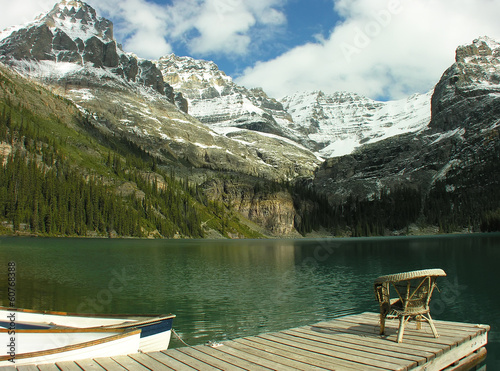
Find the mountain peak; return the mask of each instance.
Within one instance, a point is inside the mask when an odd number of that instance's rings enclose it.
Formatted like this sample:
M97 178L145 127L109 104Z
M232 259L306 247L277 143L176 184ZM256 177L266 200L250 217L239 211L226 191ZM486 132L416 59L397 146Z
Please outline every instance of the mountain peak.
M99 16L91 6L80 0L61 0L49 11L30 23L13 28L0 34L0 61L15 66L23 73L58 84L79 80L79 84L98 84L103 73L109 74L118 86L135 83L149 87L166 96L170 102L174 103L173 90L164 83L162 74L152 62L124 52L113 38L113 25L111 21Z
M51 12L59 10L63 10L66 9L69 11L73 10L75 12L79 10L79 9L83 9L86 10L87 8L91 8L89 5L79 0L62 0L55 4L55 5Z
M477 38L471 44L459 46L456 51L456 63L491 63L498 64L497 58L500 56L500 43L492 38L485 36Z
M59 29L63 31L74 40L79 39L83 41L94 36L99 38L104 42L109 42L113 40L113 27L112 22L104 18L98 16L95 10L89 5L79 0L62 0L55 5L53 9L41 17L40 21L44 23L52 29Z

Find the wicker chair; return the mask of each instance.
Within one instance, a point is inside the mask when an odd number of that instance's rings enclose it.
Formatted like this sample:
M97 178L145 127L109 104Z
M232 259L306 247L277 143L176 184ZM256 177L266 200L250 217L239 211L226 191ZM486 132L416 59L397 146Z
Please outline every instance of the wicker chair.
M401 344L403 337L405 325L410 319L417 319L417 329L421 329L421 323L422 319L428 322L435 338L439 336L431 318L429 304L433 290L436 286L436 279L440 276L446 276L446 273L441 269L429 269L427 270L422 270L382 276L376 279L374 286L376 298L380 305L380 333L382 336L385 332L385 323L386 317L398 317L400 321L397 338L397 342ZM390 287L393 287L396 295L391 299Z

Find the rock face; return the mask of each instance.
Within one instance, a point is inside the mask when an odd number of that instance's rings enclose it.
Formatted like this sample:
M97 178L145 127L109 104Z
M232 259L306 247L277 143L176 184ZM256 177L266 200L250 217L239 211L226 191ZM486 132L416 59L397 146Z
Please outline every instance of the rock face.
M335 157L350 154L356 149L366 144L374 143L400 134L417 132L427 127L431 116L430 104L431 92L423 95L416 94L406 99L396 101L380 102L352 93L340 92L333 94L327 94L319 92L299 93L286 97L281 100L285 109L291 114L293 121L289 127L301 138L303 143L324 158Z
M458 128L471 129L477 123L482 123L494 120L500 116L500 101L497 96L500 92L500 44L487 37L476 39L472 44L458 47L456 51L456 61L443 75L440 81L436 86L432 101L432 119L431 128L437 131L450 131Z
M165 81L177 91L181 92L188 102L190 114L219 133L224 133L229 127L257 131L276 135L297 140L295 136L287 127L291 122L291 117L283 108L282 104L276 100L267 96L261 89L247 89L234 83L231 78L218 68L216 64L210 61L198 60L188 57L180 57L172 54L159 59L156 63L163 73Z
M397 136L380 142L366 145L349 155L327 160L316 172L314 183L322 192L329 195L331 200L339 202L351 194L363 198L376 196L382 188L404 185L421 189L425 193L434 187L437 181L445 182L449 194L470 192L489 192L492 188L500 186L500 180L496 171L491 170L499 163L500 145L499 137L500 119L500 65L499 61L500 45L491 39L481 38L466 46L458 47L456 55L456 63L445 72L436 87L432 96L432 117L427 129L416 133Z
M152 88L160 93L166 95L173 103L173 91L163 80L162 74L153 63L122 51L113 38L113 26L111 21L98 16L93 8L78 0L64 0L56 4L52 10L35 21L22 28L3 32L0 36L0 60L5 63L15 65L17 61L31 61L35 62L48 61L59 63L66 62L84 66L88 64L95 68L108 68L113 73L131 82L135 82ZM85 74L78 77L85 82Z
M113 26L111 22L98 16L90 6L80 1L61 0L52 10L35 21L0 34L0 60L22 73L43 83L58 88L57 92L76 102L90 118L91 123L104 132L122 136L146 149L164 161L179 161L189 166L213 170L235 171L271 179L292 179L298 176L311 176L320 160L312 153L295 142L271 135L265 123L259 126L259 120L251 120L240 125L250 127L254 125L267 133L261 133L245 129L216 132L187 113L197 110L190 103L190 92L176 91L164 80L162 72L153 61L138 58L132 54L124 52L113 38ZM261 93L259 99L263 102L265 94ZM277 103L269 102L267 107ZM209 88L205 94L211 94Z
M283 236L296 235L295 224L296 213L292 196L289 193L282 190L274 190L259 186L259 181L246 178L237 180L233 179L214 179L204 184L207 195L213 200L223 201L231 206L246 218L263 227L273 235L278 236Z
M419 131L426 127L430 120L430 104L431 92L423 95L417 94L407 99L391 102L379 102L351 93L344 92L328 95L321 92L298 93L284 98L281 101L268 97L262 89L248 89L238 85L212 62L185 57L169 55L156 62L163 73L166 82L182 93L189 103L189 113L220 134L243 129L277 135L300 144L317 155L325 158L352 153L355 148L400 134Z

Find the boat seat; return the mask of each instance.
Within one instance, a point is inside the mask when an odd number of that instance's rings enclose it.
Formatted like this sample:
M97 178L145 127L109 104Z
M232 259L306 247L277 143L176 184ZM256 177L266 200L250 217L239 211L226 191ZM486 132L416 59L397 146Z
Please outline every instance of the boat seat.
M397 339L398 344L402 342L406 323L413 319L417 321L417 329L421 329L421 320L428 322L435 338L439 337L431 317L429 305L433 290L436 288L436 278L447 274L441 269L427 269L382 276L375 280L374 287L376 298L380 306L380 335L385 335L385 321L387 317L391 318L399 318L399 325ZM395 294L393 299L391 294Z

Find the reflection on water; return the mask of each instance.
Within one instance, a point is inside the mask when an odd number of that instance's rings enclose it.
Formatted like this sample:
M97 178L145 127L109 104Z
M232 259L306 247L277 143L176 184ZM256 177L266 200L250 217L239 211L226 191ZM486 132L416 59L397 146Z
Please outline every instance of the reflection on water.
M378 310L372 290L373 280L380 275L425 268L443 268L449 275L438 283L441 290L432 297L433 318L491 324L488 363L495 366L500 354L498 331L500 327L499 298L492 294L490 285L499 281L500 235L489 235L432 237L316 240L172 241L4 238L0 240L0 273L4 278L8 260L17 262L17 305L21 307L70 311L117 313L173 313L177 315L174 326L186 342L194 345L210 341L217 341L304 325L346 314ZM0 285L0 303L6 306L6 279ZM173 341L172 346L181 346L179 342Z

